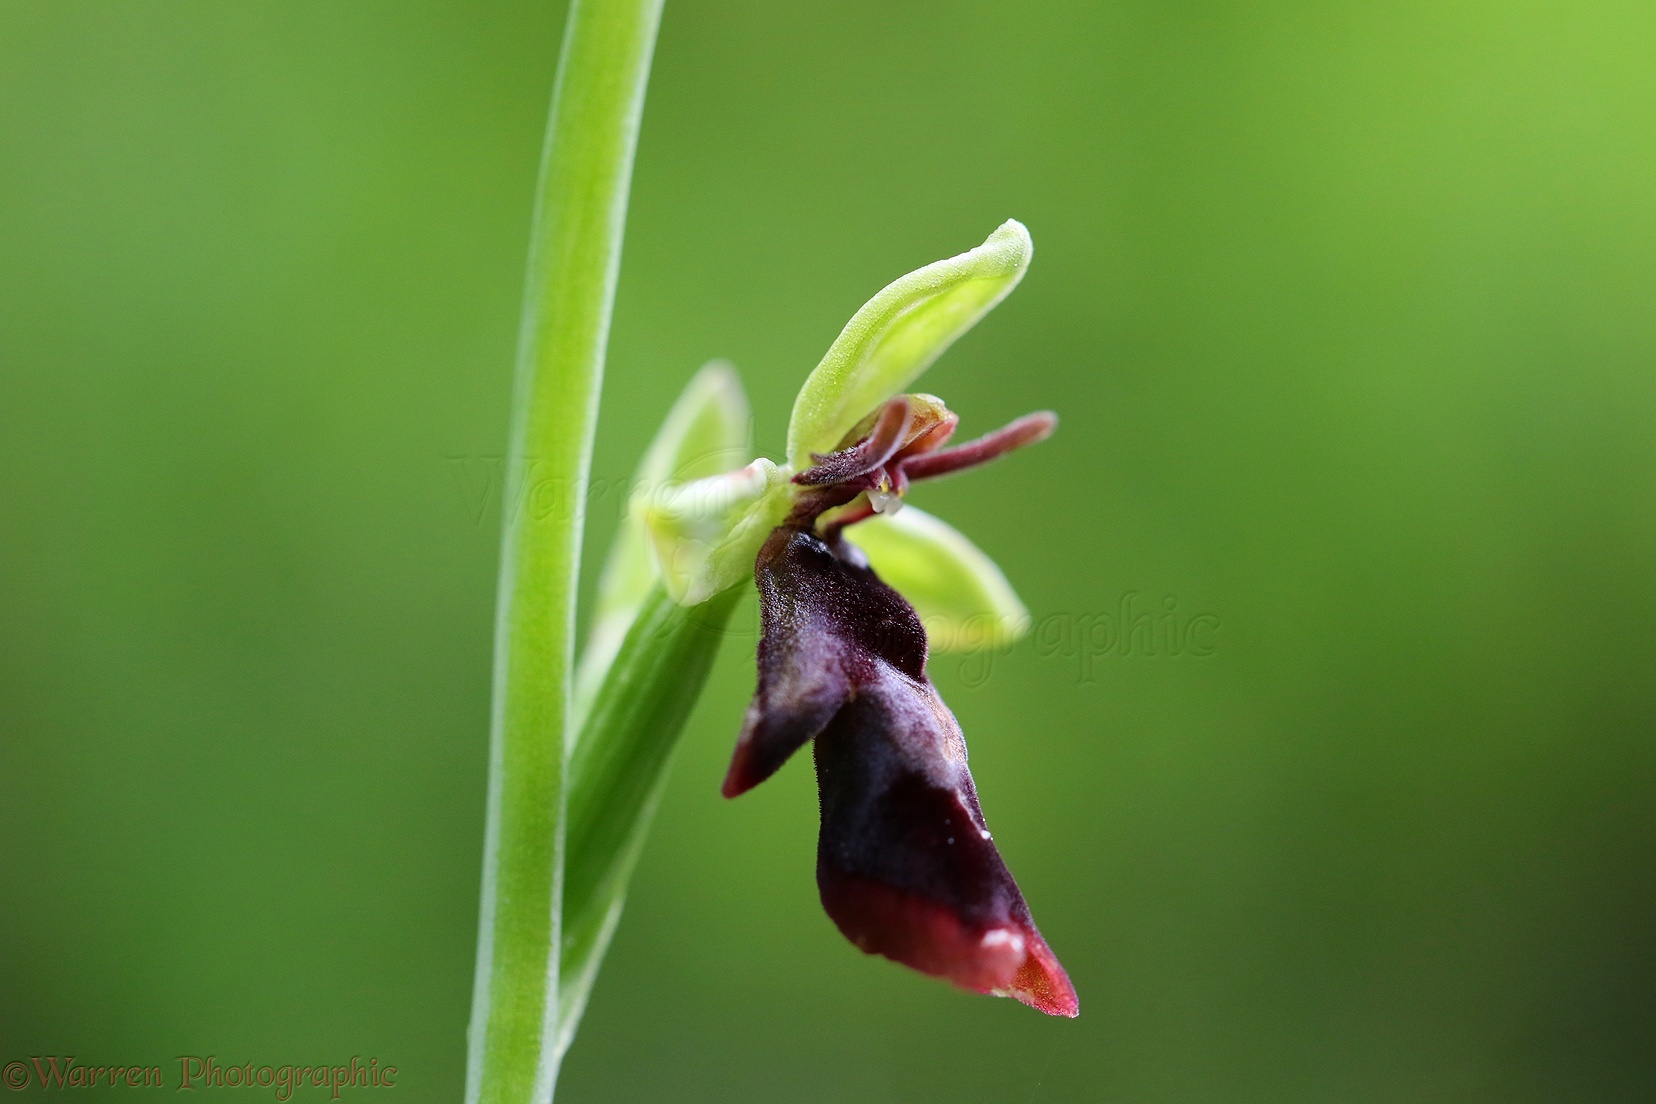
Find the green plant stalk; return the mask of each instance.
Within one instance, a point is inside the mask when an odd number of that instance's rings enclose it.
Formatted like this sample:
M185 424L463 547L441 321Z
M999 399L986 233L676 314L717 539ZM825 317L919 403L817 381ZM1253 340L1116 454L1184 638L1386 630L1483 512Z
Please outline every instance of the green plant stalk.
M574 0L568 13L540 170L514 388L496 624L487 815L478 957L468 1048L467 1101L471 1104L542 1104L551 1100L559 1060L559 980L566 769L572 747L571 685L576 597L587 481L634 154L662 0ZM529 484L552 489L551 500L525 501Z
M694 608L676 604L657 581L641 605L585 716L569 770L563 940L560 979L560 1055L572 1040L601 961L620 916L626 890L664 785L679 735L702 690L743 588L733 588Z

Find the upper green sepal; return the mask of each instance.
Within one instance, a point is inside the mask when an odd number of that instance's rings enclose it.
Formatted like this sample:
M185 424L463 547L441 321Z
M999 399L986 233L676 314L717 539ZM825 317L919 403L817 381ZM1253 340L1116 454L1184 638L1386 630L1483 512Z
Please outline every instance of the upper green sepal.
M791 415L787 451L789 463L801 470L809 465L812 453L831 450L857 422L907 386L1019 283L1030 263L1034 246L1026 228L1016 220L1007 220L976 248L904 275L880 291L852 317L799 392Z
M944 521L907 504L900 511L865 520L843 530L847 539L865 552L874 571L912 605L924 625L933 651L957 652L1008 645L1023 635L1030 627L1030 615L996 564L965 536Z

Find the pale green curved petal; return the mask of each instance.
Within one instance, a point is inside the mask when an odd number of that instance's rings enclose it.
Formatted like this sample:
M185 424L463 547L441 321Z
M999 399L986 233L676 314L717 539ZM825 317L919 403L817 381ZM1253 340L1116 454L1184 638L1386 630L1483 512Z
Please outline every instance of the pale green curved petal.
M644 528L631 509L632 500L648 495L669 484L689 482L739 468L749 457L750 410L735 367L724 361L710 361L693 376L666 417L636 471L626 512L613 540L600 579L592 623L575 678L574 708L577 718L583 715L645 597L659 575Z
M913 605L925 626L933 651L967 651L1010 644L1024 634L1030 625L1030 615L996 564L966 537L944 521L906 504L899 512L872 518L845 528L844 535L866 553L875 572Z
M906 389L941 354L1014 288L1026 271L1034 249L1027 229L1016 220L1007 220L977 248L909 273L882 289L853 316L799 392L792 413L787 446L789 462L800 470L809 465L811 453L833 450L847 431L883 402Z
M793 505L794 493L789 471L762 457L741 470L681 485L669 485L635 501L635 512L649 534L666 591L680 605L696 605L751 576L756 555L772 529L781 523Z

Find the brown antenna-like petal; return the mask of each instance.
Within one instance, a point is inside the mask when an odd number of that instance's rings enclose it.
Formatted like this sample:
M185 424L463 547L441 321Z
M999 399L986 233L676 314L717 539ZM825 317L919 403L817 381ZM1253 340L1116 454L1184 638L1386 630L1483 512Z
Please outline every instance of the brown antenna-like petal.
M1052 434L1057 424L1057 416L1049 410L1030 414L1017 419L1002 428L960 446L924 453L901 461L902 471L912 481L933 478L986 463L1014 450L1043 440Z
M794 476L793 482L807 486L816 486L844 482L874 471L884 465L902 447L911 427L911 408L906 396L898 396L886 404L871 432L855 445L832 453L813 455L814 465Z

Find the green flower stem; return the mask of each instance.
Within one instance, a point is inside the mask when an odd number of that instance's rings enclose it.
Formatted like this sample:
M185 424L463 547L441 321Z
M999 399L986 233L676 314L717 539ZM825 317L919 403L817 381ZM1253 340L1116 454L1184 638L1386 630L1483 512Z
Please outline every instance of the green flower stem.
M590 459L634 153L662 0L573 0L568 15L541 164L514 389L506 503L523 503L505 519L497 608L487 818L478 957L468 1052L467 1100L473 1104L542 1104L551 1100L559 1055L559 961L566 768L571 748L571 682L577 578ZM522 502L521 490L529 479L557 491L551 504Z
M568 1048L621 910L625 892L661 792L678 736L698 699L743 588L732 588L701 605L685 608L672 600L658 581L642 603L585 716L569 770L564 908L559 1053Z

